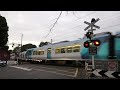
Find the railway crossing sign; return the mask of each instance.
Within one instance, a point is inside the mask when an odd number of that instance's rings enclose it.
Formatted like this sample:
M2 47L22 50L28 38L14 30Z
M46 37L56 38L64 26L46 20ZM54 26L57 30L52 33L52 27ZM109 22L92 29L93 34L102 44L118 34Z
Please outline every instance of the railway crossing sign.
M21 51L21 49L19 48L15 51L18 53L22 52Z
M111 71L116 71L117 69L117 62L116 61L112 61L112 60L108 62L108 70Z
M95 28L99 29L100 27L99 26L95 25L96 22L98 22L100 20L99 18L95 20L94 18L92 18L91 23L87 22L87 21L84 21L85 24L90 25L86 27L86 28L84 29L86 31L87 29L89 29L86 35L88 39L89 37L90 41L92 41L92 38L93 38L93 31L97 29L93 29L94 26ZM97 54L97 47L93 45L89 47L89 54L92 55L92 67L94 69L95 68L95 65L94 65L94 55L96 55ZM98 44L99 45L99 43L98 42L95 42L96 45ZM89 28L90 28L90 29ZM87 44L86 44L87 45Z
M86 21L83 22L88 25L90 25L84 29L85 31L91 27L92 32L93 30L97 30L92 28L94 27L99 29L100 27L96 25L93 25L100 20L99 18L95 20L96 19L92 18L91 23L90 23Z

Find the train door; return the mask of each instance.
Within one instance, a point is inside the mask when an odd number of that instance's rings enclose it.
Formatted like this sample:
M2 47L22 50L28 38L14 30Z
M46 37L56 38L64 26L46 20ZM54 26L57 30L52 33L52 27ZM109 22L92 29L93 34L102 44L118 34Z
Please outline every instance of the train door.
M32 56L33 49L29 50L26 52L26 58L28 59L32 59L31 54Z
M48 48L47 51L47 59L51 59L51 48Z
M116 55L118 60L120 60L120 35L118 36L116 36L115 39L115 55Z

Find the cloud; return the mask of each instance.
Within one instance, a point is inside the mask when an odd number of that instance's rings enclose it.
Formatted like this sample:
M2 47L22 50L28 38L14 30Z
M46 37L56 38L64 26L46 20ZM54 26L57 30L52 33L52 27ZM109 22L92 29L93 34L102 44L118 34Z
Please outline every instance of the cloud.
M48 33L53 24L56 20L59 15L60 11L0 11L0 14L6 18L9 28L9 42L16 42L16 43L20 42L22 32L23 34L23 44L32 43L38 45L42 41L49 41L52 39L56 42L66 40L75 40L79 38L82 38L86 32L86 31L83 30L89 25L87 25L83 22L86 21L90 22L92 18L98 19L97 18L101 19L95 24L101 27L98 29L93 33L96 33L108 31L115 33L120 31L119 29L120 25L116 26L120 21L120 11L74 11L75 15L74 16L73 11L68 11L68 15L66 11L65 10L55 26L52 30L52 31L47 38L44 38ZM102 29L102 28L106 28L107 29Z

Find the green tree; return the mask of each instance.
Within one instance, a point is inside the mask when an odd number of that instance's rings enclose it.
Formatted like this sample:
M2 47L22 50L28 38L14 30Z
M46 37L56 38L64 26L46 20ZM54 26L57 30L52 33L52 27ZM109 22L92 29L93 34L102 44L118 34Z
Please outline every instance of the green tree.
M21 50L22 52L28 50L26 49L35 48L38 46L31 44L26 44L22 46Z
M45 45L48 45L50 43L48 42L41 42L39 45L39 47L41 47Z
M17 53L18 50L20 50L20 47L15 47L13 51L13 53Z
M7 44L8 38L8 27L5 17L4 17L0 15L0 47L6 48L7 47L3 47Z
M9 50L10 54L12 53L12 50Z

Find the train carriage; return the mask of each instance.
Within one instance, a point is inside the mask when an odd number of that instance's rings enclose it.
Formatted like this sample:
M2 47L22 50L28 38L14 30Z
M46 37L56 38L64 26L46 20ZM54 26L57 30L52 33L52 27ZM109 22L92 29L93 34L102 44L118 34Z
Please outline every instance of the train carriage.
M79 61L83 62L81 61L91 60L91 54L90 56L88 48L85 48L84 45L83 45L86 40L89 40L86 38L83 39L71 41L64 41L56 43L50 44L37 48L32 48L27 50L25 56L26 54L26 58L27 60L38 61L45 61L43 62L50 61L54 61L52 62L56 61L57 62L62 61L66 62L67 61ZM120 57L120 39L119 35L115 36L114 39L114 44L115 44L111 49L110 45L111 46L110 42L111 44L111 36L114 36L109 32L103 32L105 33L101 33L94 35L94 36L93 40L97 39L100 40L101 43L100 46L97 47L97 55L95 55L95 59L98 60L108 60L110 55L112 55L110 51L115 52L114 55L115 56L119 59Z

